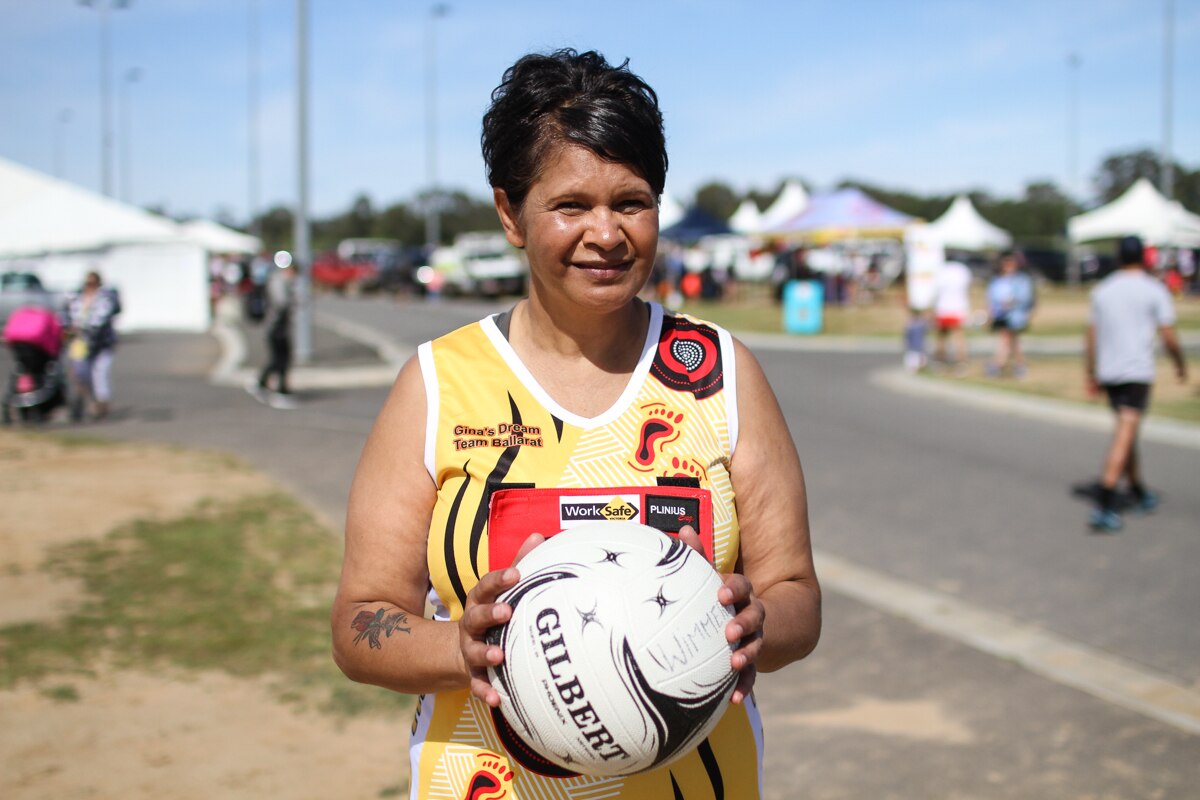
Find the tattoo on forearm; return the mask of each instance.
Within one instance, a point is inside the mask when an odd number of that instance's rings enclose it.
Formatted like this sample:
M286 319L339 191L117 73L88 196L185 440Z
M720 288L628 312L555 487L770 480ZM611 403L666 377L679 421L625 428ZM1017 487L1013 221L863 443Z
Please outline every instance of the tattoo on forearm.
M351 627L358 632L354 639L355 646L364 638L368 640L370 648L381 649L380 634L382 633L389 637L396 631L411 633L411 627L400 627L409 620L404 612L394 612L386 615L385 609L381 608L375 612L361 611L351 623Z

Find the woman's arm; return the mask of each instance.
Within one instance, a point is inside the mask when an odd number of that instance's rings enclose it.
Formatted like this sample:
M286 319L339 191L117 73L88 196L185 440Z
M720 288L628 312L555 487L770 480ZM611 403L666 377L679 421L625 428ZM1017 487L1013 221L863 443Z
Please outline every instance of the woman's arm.
M368 438L355 473L348 506L342 574L332 613L333 652L336 663L350 679L408 693L432 692L467 687L470 677L460 646L458 624L424 619L428 579L425 542L437 491L423 463L426 405L424 385L417 359L413 358L403 367Z
M741 540L740 570L752 586L752 595L761 605L761 640L754 663L759 671L772 672L808 655L817 644L821 626L821 594L812 559L805 486L800 461L782 413L758 361L744 345L736 341L739 436L729 470L735 492ZM744 617L746 631L752 630L756 616L753 602L741 609L732 624L740 624Z

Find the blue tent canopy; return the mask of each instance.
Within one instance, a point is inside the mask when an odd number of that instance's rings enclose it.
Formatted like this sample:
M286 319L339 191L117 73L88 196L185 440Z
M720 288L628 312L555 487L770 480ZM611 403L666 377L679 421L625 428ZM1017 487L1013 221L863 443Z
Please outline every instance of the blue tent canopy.
M685 213L684 217L674 224L660 231L660 237L666 239L684 244L693 244L705 236L732 233L732 229L723 221L698 207L693 207Z

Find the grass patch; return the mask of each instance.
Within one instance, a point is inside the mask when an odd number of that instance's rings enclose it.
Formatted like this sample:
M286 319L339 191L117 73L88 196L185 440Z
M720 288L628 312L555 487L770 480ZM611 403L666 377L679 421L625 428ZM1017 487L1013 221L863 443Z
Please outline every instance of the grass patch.
M1107 408L1107 399L1102 395L1098 398L1090 398L1086 392L1082 358L1066 356L1027 356L1028 374L1021 380L989 378L983 374L983 362L979 362L971 373L962 377L950 377L933 373L927 373L934 379L998 390L1047 397ZM1200 423L1200 390L1194 385L1180 385L1174 378L1174 367L1167 358L1159 358L1157 365L1158 378L1152 390L1149 416Z
M42 689L40 694L59 703L77 702L81 699L78 689L74 686L70 684L60 684Z
M76 542L54 550L43 567L53 575L82 581L87 598L76 607L64 609L57 623L24 624L0 628L0 688L61 674L89 674L97 663L125 669L181 668L187 670L220 670L239 677L267 677L281 700L339 715L410 708L413 699L387 690L350 683L331 663L328 618L340 561L339 544L306 510L285 494L270 494L232 502L202 504L186 516L168 521L139 521L117 529L101 540Z

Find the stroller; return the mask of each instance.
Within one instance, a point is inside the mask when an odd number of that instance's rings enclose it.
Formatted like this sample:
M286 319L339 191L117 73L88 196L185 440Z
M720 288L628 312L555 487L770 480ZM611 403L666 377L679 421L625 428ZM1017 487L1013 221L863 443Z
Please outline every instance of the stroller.
M50 309L34 306L23 306L13 311L4 327L3 338L15 362L14 368L8 379L0 410L3 424L12 424L14 411L22 421L45 422L52 412L66 402L66 380L59 358L62 345L62 326L56 314Z

